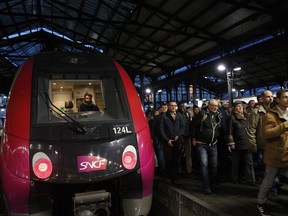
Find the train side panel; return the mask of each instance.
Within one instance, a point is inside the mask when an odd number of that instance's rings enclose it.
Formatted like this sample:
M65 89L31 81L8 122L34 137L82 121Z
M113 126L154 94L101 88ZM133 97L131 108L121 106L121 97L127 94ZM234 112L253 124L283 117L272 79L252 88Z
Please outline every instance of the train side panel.
M137 136L138 147L140 160L140 170L142 181L143 186L142 195L142 199L123 199L123 207L125 215L130 216L144 215L148 215L152 204L153 181L154 173L154 153L151 141L151 137L149 127L139 97L131 80L120 64L115 62L116 67L117 67L119 72L126 91L129 105L132 116L135 129Z
M140 164L142 176L143 186L143 196L146 196L152 193L153 186L154 168L154 155L153 146L151 142L151 137L149 127L142 107L141 102L133 84L130 78L124 70L121 65L115 62L123 82L126 84L124 86L126 91L135 129L137 136L140 159Z
M5 199L7 202L8 208L15 212L26 214L28 213L27 203L29 198L30 180L29 151L30 121L31 82L32 76L33 58L21 67L11 89L7 109L6 118L2 142L1 149L2 184L4 193L6 195Z

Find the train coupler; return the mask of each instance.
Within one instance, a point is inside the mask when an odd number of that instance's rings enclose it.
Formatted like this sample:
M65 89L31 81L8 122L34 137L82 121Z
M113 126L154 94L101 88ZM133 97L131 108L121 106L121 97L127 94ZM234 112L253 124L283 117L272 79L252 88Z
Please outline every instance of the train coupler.
M94 191L82 193L78 193L73 197L74 207L74 216L92 216L96 215L103 216L109 216L110 214L109 208L111 205L111 193L104 190L99 190L101 191Z

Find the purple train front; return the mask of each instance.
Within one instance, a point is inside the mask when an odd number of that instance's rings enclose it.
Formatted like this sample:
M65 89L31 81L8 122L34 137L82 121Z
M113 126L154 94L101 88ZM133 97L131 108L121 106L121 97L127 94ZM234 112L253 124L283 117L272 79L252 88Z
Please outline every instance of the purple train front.
M1 145L1 173L3 192L7 209L8 215L123 215L127 216L142 215L147 215L151 209L154 171L154 157L149 128L137 93L130 79L122 67L111 58L84 53L47 53L35 56L26 62L19 71L13 83L9 96ZM101 110L81 112L78 109L86 92L92 93L93 100Z

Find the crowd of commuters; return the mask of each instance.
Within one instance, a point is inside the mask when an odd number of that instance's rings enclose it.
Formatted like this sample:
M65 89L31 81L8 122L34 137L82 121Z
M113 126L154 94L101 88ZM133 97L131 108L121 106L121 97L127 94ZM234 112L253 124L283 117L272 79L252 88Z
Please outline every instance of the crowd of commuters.
M158 165L156 172L173 184L181 177L199 177L202 182L204 195L213 193L213 186L221 182L223 176L221 172L229 171L230 181L236 184L245 184L259 188L257 207L262 216L267 216L271 215L266 204L267 199L278 203L283 202L278 195L278 189L282 184L279 180L279 176L287 182L288 154L288 90L283 89L277 92L274 100L271 90L265 90L256 100L251 100L247 103L236 100L230 107L228 103L222 103L219 98L212 99L202 106L185 107L185 102L170 101L166 103L162 103L160 108L155 111L151 109L146 113L150 128Z

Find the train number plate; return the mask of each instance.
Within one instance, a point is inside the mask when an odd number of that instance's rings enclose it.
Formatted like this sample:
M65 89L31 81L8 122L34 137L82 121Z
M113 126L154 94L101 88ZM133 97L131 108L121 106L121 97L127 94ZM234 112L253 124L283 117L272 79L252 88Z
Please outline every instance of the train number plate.
M131 128L130 130L129 126L114 126L113 129L114 134L127 134L132 133Z

